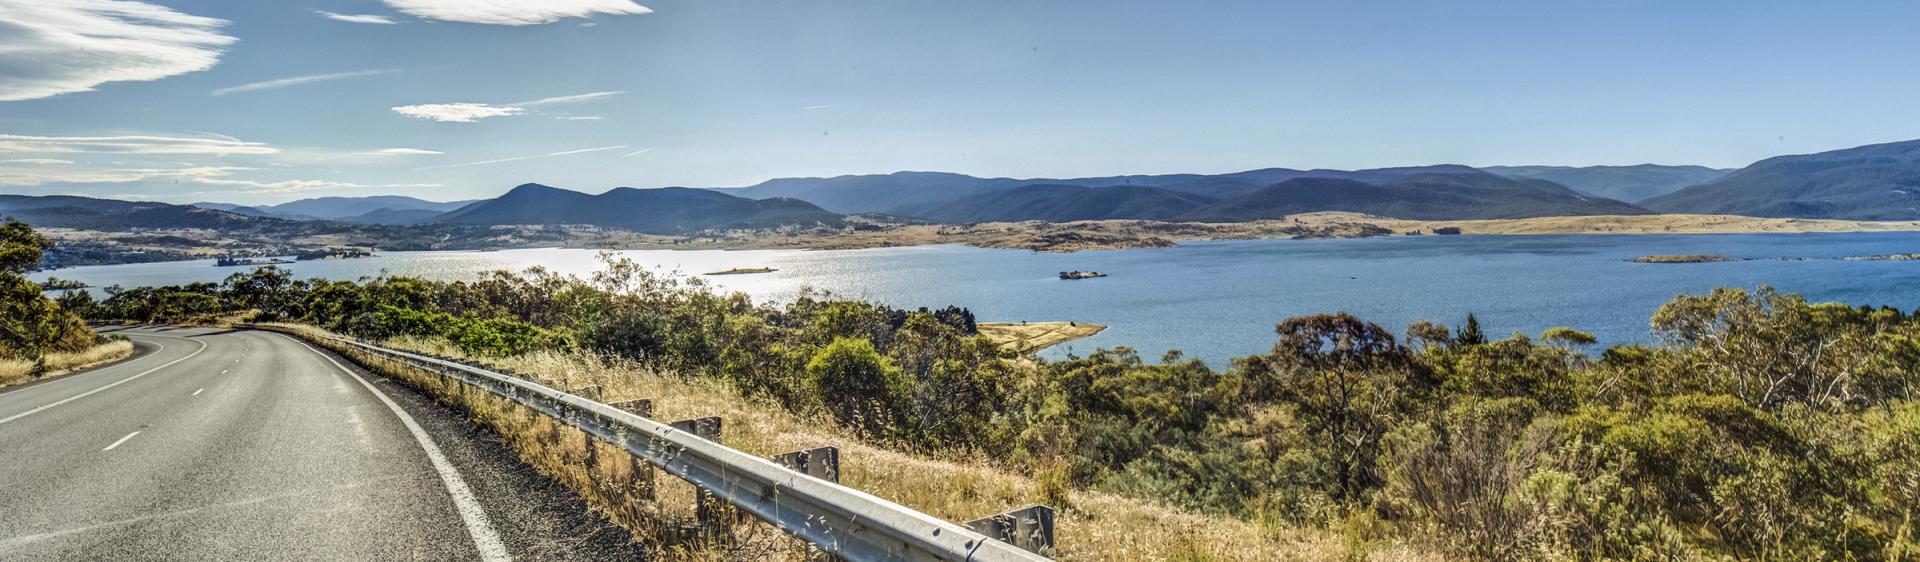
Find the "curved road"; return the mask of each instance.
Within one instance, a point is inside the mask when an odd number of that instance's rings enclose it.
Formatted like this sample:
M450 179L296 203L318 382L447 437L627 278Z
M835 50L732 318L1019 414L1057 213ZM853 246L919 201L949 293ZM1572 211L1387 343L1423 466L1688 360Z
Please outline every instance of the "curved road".
M145 353L107 367L0 392L0 559L287 560L469 560L638 558L625 533L588 514L571 494L519 463L499 441L428 399L290 338L267 332L156 328L122 331Z

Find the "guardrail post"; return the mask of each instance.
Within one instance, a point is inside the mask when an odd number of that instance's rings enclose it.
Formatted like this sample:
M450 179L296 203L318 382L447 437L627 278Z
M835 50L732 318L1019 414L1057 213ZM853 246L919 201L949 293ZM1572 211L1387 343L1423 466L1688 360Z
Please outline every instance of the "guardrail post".
M840 472L839 452L837 447L826 446L783 453L772 456L771 460L787 468L830 482L838 483ZM816 546L808 546L809 552L807 558L810 562L846 562L842 559L824 552Z
M828 446L777 454L770 459L788 468L831 482L839 483L840 465L837 447Z
M630 504L636 503L640 500L654 500L654 466L641 457L629 454L629 482L626 491ZM645 418L650 418L652 414L652 401L648 399L636 399L609 404L615 408Z
M1037 505L967 522L966 527L989 537L1044 556L1052 556L1055 547L1054 534L1054 509L1044 505Z
M704 488L699 488L696 494L695 512L704 534L710 538L719 539L725 536L730 518L724 517L722 512L725 507L713 492ZM669 426L719 444L722 436L722 418L718 416L709 416L671 422Z
M597 447L594 437L586 431L581 431L582 441L585 458L585 465L588 469L588 474L590 478L592 469L598 461ZM599 385L590 385L576 390L574 394L596 402L602 402L602 391Z

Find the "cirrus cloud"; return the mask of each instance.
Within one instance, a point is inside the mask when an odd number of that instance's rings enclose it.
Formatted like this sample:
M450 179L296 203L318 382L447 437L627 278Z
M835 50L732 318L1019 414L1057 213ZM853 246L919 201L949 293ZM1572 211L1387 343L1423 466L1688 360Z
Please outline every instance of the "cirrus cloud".
M249 92L282 88L312 83L379 75L398 72L394 69L380 69L374 70L356 71L297 76L249 83L213 90L210 95L221 96L233 93Z
M190 166L167 168L125 168L86 170L16 170L0 169L0 186L31 186L85 184L123 184L159 181L207 186L219 189L211 191L198 191L186 194L229 193L282 193L326 189L372 188L414 188L439 187L443 184L369 184L332 180L298 179L268 180L235 177L235 173L262 171L258 168L235 166Z
M467 23L518 26L550 23L567 18L583 18L595 15L635 15L651 13L651 9L629 0L543 0L536 2L517 0L385 0L388 5L406 14L425 19Z
M279 150L258 142L249 142L222 135L207 137L190 137L150 135L81 136L39 136L8 134L0 134L0 152L11 153L63 154L68 153L143 154L202 154L213 155L246 154L277 154Z
M397 22L386 16L366 14L343 14L320 10L313 11L329 19L343 22L369 24L388 25L395 25Z
M501 105L471 102L409 105L391 108L395 112L408 117L445 122L469 123L488 118L526 114L528 108L593 101L620 95L626 91L598 91L580 94L550 97ZM599 120L598 116L588 116L585 120ZM569 119L565 115L560 119Z
M359 153L365 155L394 156L435 155L445 154L444 152L432 150L400 147L398 148L390 148L369 152Z
M219 33L226 20L189 15L163 6L131 0L0 0L0 67L0 101L30 100L87 91L107 82L150 81L211 68L234 38Z
M393 107L392 111L407 117L444 122L470 123L487 118L516 115L526 112L521 107L499 106L481 103L444 103L442 104L422 104Z

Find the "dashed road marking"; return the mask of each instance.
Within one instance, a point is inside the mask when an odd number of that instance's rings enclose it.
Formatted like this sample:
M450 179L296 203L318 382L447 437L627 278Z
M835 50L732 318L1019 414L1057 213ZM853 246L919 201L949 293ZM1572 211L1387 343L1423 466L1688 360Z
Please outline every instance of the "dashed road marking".
M140 431L135 431L130 433L109 445L101 450L103 452L110 451L118 447L140 433Z

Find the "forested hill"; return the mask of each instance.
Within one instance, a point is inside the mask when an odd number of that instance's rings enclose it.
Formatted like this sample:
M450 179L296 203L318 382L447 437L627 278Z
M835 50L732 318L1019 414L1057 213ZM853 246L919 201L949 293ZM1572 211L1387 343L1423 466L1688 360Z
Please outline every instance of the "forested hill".
M46 196L0 195L0 216L9 217L43 228L68 228L98 230L123 230L133 228L182 228L227 229L249 224L262 219L227 211L153 202L135 202L74 196Z
M1671 213L1737 214L1750 216L1874 220L1904 220L1920 218L1920 140L1865 146L1806 155L1783 156L1766 159L1713 181L1645 201L1648 208Z
M881 213L955 223L1028 220L1060 221L1106 219L1237 221L1278 218L1284 214L1320 211L1356 211L1410 219L1458 219L1607 214L1646 214L1647 210L1615 200L1580 193L1547 180L1503 176L1464 166L1443 165L1359 170L1302 170L1271 168L1226 174L1181 174L1026 180L915 172L898 174L773 180L750 188L715 190L752 197L777 194L803 199L837 211Z
M1437 220L1486 219L1576 215L1627 215L1650 214L1646 209L1614 200L1581 195L1562 186L1541 180L1517 180L1476 171L1456 174L1420 173L1372 182L1349 179L1311 177L1291 179L1251 193L1220 202L1182 215L1182 219L1212 222L1228 222L1280 218L1287 215L1323 211L1346 211L1408 219Z
M1040 220L1054 222L1085 220L1126 219L1173 220L1201 207L1217 202L1217 198L1139 186L1090 187L1053 184L1008 188L946 201L909 206L899 210L898 214L951 223Z
M1510 177L1548 180L1568 187L1585 194L1628 202L1638 202L1712 180L1725 175L1730 171L1692 165L1672 166L1666 165L1642 164L1629 166L1594 166L1580 167L1558 166L1497 166L1479 168L1488 172Z
M478 225L548 225L571 224L620 228L644 233L671 234L714 228L765 228L840 223L841 216L804 201L784 198L748 199L708 190L681 188L640 189L618 188L597 196L531 183L522 185L495 199L479 202L431 219L432 223Z

